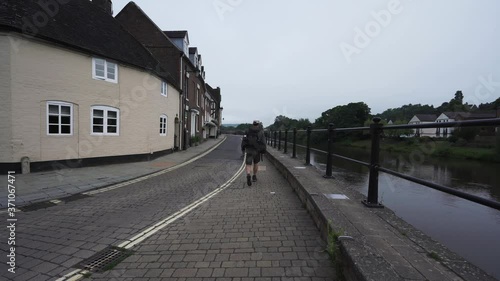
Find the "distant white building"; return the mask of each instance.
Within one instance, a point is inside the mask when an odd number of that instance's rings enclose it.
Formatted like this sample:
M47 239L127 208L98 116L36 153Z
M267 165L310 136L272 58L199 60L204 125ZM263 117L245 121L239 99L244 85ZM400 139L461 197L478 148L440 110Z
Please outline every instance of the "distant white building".
M412 117L408 124L419 124L434 123L436 120L436 115L432 114L417 114ZM420 128L416 129L413 129L414 135L414 136L421 137L425 136L430 137L435 137L436 135L436 128Z
M495 111L475 112L445 112L440 115L436 118L436 122L440 123L447 122L452 122L464 120L472 120L487 119L496 118L500 117L500 110ZM436 136L445 138L451 136L452 132L457 128L451 127L447 128L436 128ZM491 127L490 129L481 127L481 132L484 134L488 134L487 132L494 135L494 129Z

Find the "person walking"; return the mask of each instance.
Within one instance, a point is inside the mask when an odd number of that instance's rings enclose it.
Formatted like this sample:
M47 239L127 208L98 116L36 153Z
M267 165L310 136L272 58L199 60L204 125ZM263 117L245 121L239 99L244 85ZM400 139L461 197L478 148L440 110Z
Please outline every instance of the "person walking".
M246 152L246 162L247 184L249 186L251 186L253 182L257 181L258 164L261 159L261 154L265 153L266 149L266 144L265 137L262 125L260 121L254 120L250 128L246 131L245 135L242 140L241 148L243 152ZM253 175L250 174L253 172Z

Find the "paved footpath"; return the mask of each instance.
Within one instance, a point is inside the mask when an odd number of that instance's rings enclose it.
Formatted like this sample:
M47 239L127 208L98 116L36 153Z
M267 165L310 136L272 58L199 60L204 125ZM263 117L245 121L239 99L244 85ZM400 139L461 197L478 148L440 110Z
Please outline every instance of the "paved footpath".
M335 271L328 255L325 251L326 245L308 213L303 207L298 198L286 181L270 163L265 161L259 174L259 181L248 188L244 173L229 187L184 217L166 227L134 248L135 253L119 264L113 269L104 273L93 273L89 279L98 280L239 280L243 281L314 280L335 280Z

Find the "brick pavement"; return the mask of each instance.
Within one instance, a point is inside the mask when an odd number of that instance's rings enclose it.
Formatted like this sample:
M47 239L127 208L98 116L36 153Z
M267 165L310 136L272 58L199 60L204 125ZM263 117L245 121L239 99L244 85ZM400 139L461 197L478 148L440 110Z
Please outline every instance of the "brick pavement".
M328 255L325 251L326 245L311 218L285 180L269 162L263 162L265 169L259 173L259 181L251 187L247 187L244 174L231 186L194 211L163 229L133 249L135 253L111 270L104 273L93 273L90 279L97 280L235 280L247 281L309 280L334 280L335 272Z
M7 252L7 231L0 231L0 241L5 241L0 248L0 280L10 279L15 280L51 280L66 273L79 262L113 244L129 238L145 228L175 212L218 187L229 179L238 170L242 162L239 152L234 150L226 151L238 143L238 139L234 138L225 142L215 150L204 157L176 170L113 190L98 194L75 201L62 203L52 207L29 212L17 212L16 237L16 263L17 269L15 275L7 272L6 258Z
M23 206L42 201L60 198L111 185L163 170L185 162L205 152L225 139L225 135L217 139L209 139L197 146L191 147L187 150L183 151L179 151L157 158L151 161L133 162L128 163L94 166L96 167L71 168L27 174L16 174L16 206ZM7 189L3 187L0 191L0 209L7 208Z

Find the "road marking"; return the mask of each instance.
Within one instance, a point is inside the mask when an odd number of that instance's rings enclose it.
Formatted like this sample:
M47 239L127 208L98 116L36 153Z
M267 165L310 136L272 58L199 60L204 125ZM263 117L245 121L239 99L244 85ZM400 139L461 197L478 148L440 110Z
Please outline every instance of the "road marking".
M214 150L224 142L228 138L226 137L222 141L207 151L187 161L169 168L160 171L141 177L128 181L120 183L103 188L82 193L82 194L87 195L92 195L101 193L113 190L122 187L135 183L148 179L167 173L182 167L191 163L203 157L208 154Z
M135 246L175 221L189 213L228 187L245 171L245 156L242 164L235 174L225 183L216 189L185 207L164 219L145 229L138 234L123 242L118 245L119 248L129 249ZM57 281L76 281L85 277L89 273L87 270L77 269L56 280Z
M76 275L81 272L81 276L83 277L84 272L80 269L77 269L72 271L60 278L55 281L61 281L65 280L70 281L68 280L73 280L75 279L72 279L79 275Z
M245 162L243 162L239 170L225 183L218 188L209 193L203 197L197 200L173 214L168 217L149 227L133 237L123 242L116 247L122 248L129 249L156 233L158 231L172 223L187 214L219 193L225 189L233 183L241 174L245 168Z

